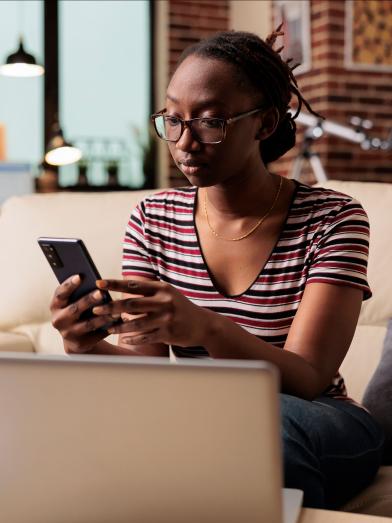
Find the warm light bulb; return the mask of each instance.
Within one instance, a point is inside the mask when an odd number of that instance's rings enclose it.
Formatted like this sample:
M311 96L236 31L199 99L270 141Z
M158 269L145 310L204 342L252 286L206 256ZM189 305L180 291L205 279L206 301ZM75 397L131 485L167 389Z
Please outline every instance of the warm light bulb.
M44 69L41 65L24 63L12 63L8 64L0 65L0 73L5 76L12 77L35 77L40 76L44 74Z
M53 149L45 154L45 159L48 164L56 166L60 166L74 163L80 160L82 156L80 149L70 146L64 146Z

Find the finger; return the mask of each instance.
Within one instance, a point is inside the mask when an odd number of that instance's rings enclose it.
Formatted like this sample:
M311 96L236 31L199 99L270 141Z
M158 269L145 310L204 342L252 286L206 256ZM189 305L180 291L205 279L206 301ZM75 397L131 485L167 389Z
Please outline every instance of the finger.
M127 336L121 338L121 343L132 345L139 345L144 344L157 343L163 341L161 338L161 334L160 329L154 329L154 330L136 335L137 336Z
M129 298L121 300L117 300L107 304L94 307L92 312L97 315L105 314L112 314L114 315L123 313L136 314L142 314L152 312L162 308L162 303L157 302L155 298Z
M70 304L61 309L56 311L55 317L53 317L52 324L56 329L60 330L67 329L71 325L78 321L79 318L83 312L102 302L103 296L100 290L96 290Z
M156 293L156 291L162 287L163 283L159 281L153 280L145 280L141 281L137 280L113 280L97 280L96 283L97 287L101 289L110 290L127 293L134 294L140 294L144 296L151 296Z
M79 286L81 282L81 279L79 275L73 275L68 278L61 284L57 288L51 303L51 310L56 309L63 308L68 305L68 300L70 296Z
M101 331L95 331L94 333L88 334L72 341L67 340L65 347L66 353L71 354L83 354L91 351L91 348L104 338L107 336L105 332Z
M98 329L102 328L106 329L113 325L113 318L110 316L99 316L101 317L89 318L79 322L75 324L69 329L63 332L64 337L71 340L73 339L77 339L87 334L91 334Z
M150 314L127 321L120 324L111 326L107 331L111 334L118 334L130 332L137 332L139 333L151 331L163 327L166 323L167 325L168 317L159 313L150 313Z
M103 300L103 293L99 290L94 290L84 296L74 303L69 305L70 312L74 314L78 314L80 316L81 313L87 310L91 309L99 304L101 304Z

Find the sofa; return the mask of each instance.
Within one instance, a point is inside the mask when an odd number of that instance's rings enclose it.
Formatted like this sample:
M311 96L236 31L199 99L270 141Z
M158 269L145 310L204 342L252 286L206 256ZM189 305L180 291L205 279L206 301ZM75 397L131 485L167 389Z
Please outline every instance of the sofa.
M100 193L71 193L34 194L7 199L0 211L0 274L2 279L0 297L0 351L34 352L44 354L62 354L63 350L61 338L50 324L49 303L57 282L36 241L38 236L50 236L79 237L83 239L103 277L120 277L121 248L125 225L132 209L148 192L144 190ZM388 320L392 315L392 278L389 273L392 263L392 221L390 217L392 206L392 184L336 181L331 180L322 185L351 195L361 201L369 216L371 225L371 244L369 264L369 279L373 292L373 298L364 302L354 339L341 368L350 396L359 401L379 361ZM341 509L346 511L387 516L392 516L392 466L383 466L372 485Z

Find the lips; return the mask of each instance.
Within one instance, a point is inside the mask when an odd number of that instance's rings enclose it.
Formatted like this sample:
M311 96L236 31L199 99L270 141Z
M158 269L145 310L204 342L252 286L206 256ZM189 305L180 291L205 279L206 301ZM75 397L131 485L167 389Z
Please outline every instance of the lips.
M200 162L192 160L183 160L178 162L178 164L183 173L187 175L194 175L199 173L202 169L206 167L207 164L205 163Z

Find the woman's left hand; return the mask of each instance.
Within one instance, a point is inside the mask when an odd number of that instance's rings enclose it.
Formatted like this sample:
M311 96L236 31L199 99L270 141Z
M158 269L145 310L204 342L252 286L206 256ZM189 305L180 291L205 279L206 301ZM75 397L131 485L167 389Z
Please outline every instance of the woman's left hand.
M133 345L156 343L161 343L177 345L182 347L195 346L202 346L207 329L207 325L211 312L194 304L169 283L157 281L119 280L97 280L97 288L104 290L110 290L139 296L117 300L101 306L94 307L93 312L97 315L122 315L123 320L128 315L142 315L108 329L111 334L121 334L122 343Z

